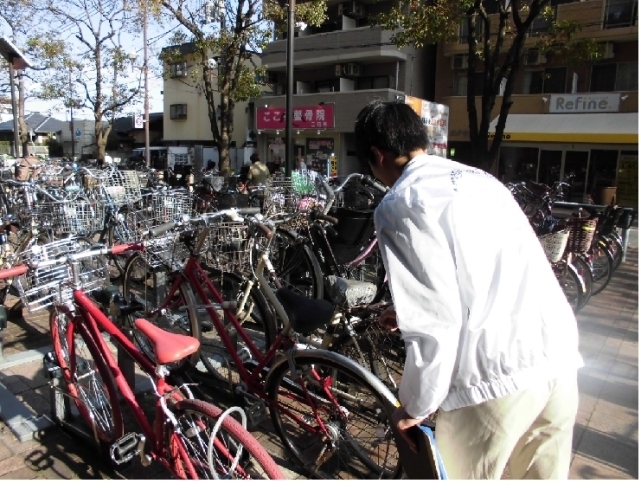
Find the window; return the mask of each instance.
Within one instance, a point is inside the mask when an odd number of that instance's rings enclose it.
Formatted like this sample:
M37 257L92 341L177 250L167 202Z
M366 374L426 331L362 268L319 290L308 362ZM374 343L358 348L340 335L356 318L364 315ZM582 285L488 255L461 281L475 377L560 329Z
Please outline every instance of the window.
M459 40L460 44L467 44L468 42L467 35L468 37L468 23L467 18L464 18L461 24L460 29L460 38ZM478 40L481 38L483 26L482 27L482 22L478 16L474 26L475 32L475 36Z
M605 92L614 91L616 80L616 63L593 65L592 69L590 85L590 92Z
M567 71L567 67L557 67L555 68L548 68L544 70L528 70L524 72L523 85L523 94L554 93L565 93Z
M181 78L187 76L187 69L186 62L180 62L176 63L169 64L169 69L170 77L175 78Z
M188 154L184 153L182 154L174 154L174 168L179 165L184 165L182 166L188 165L189 160L188 159Z
M187 104L174 104L170 106L170 119L174 120L177 119L187 119Z
M467 72L455 74L454 93L455 96L467 96L467 82L468 84ZM479 96L483 94L483 90L484 72L476 72L475 74L474 85L475 89L474 91L476 96Z
M637 0L607 0L604 17L603 29L623 27L627 27L636 25L637 17Z
M386 76L360 77L357 80L357 86L356 90L383 89L390 88L390 77L385 75Z
M617 66L615 89L617 91L634 91L638 90L638 62L631 62L627 63L619 63Z
M316 91L320 93L332 92L336 92L340 91L340 79L332 79L328 80L316 81Z

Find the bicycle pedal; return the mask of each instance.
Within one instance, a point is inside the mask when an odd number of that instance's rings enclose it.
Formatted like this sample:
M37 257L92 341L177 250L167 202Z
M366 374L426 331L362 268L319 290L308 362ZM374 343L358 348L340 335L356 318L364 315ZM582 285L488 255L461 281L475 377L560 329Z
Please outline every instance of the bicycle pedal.
M268 414L266 405L263 400L257 400L252 403L250 403L246 411L248 417L252 425L256 426L266 419Z
M201 325L201 330L203 333L212 332L214 329L214 325L208 322L202 322Z
M115 442L110 448L110 455L113 462L119 465L128 462L141 452L144 446L145 438L143 435L133 432L126 434Z

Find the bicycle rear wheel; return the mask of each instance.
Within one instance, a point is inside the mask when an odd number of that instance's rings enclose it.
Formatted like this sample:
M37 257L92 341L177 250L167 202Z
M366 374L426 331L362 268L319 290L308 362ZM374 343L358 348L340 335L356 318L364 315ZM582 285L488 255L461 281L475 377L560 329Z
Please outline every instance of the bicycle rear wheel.
M279 467L258 440L229 414L220 419L224 412L218 407L203 401L190 399L180 401L170 409L173 413L176 420L175 431L171 426L167 435L169 451L177 458L176 472L181 476L200 479L285 479Z
M582 292L580 302L579 302L577 311L581 310L587 303L593 294L594 282L592 266L589 262L586 256L580 255L573 255L572 257L571 264L581 279Z
M593 275L593 282L592 295L595 295L603 291L610 281L614 270L614 259L611 254L605 243L599 241L595 247L591 259L591 264Z
M297 350L289 363L286 359L275 366L267 381L267 391L271 404L270 413L275 427L285 446L312 477L324 479L384 479L400 477L402 473L395 441L393 437L389 415L389 400L394 398L391 393L385 394L367 379L367 375L362 368L351 360L330 352L306 353Z
M568 302L576 314L581 309L584 295L585 293L585 285L574 267L570 264L566 264L565 262L560 262L552 265L558 281L565 295Z
M104 443L110 445L123 435L123 421L114 380L96 344L83 323L67 323L67 316L55 307L51 310L49 321L55 358L62 371L67 390L84 421L95 438Z

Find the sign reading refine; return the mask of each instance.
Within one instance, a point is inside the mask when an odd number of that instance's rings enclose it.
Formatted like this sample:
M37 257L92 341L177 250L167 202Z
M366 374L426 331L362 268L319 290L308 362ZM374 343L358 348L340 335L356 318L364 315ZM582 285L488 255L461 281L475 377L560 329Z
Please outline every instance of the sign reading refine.
M602 113L619 112L620 97L620 93L585 93L583 94L552 94L550 99L549 112L554 113L568 114L577 113Z

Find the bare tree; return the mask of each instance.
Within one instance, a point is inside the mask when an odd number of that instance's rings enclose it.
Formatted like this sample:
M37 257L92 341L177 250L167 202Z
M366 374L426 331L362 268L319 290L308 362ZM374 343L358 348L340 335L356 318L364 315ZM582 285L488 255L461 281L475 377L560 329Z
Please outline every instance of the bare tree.
M127 84L128 78L126 74L129 61L129 51L126 46L132 41L126 38L127 31L137 21L138 13L136 7L123 0L32 0L40 11L48 12L50 17L46 32L31 37L30 49L39 56L48 69L47 76L40 79L41 87L38 95L42 98L62 100L64 106L89 109L93 112L96 158L101 164L104 160L106 143L116 117L140 98L141 89L140 77L136 86L132 88Z

